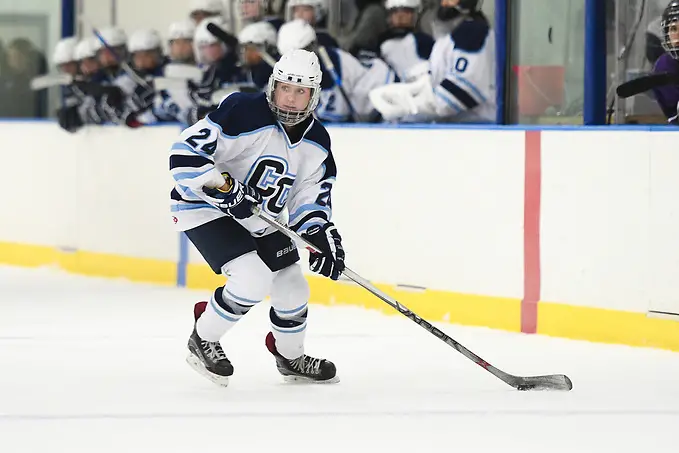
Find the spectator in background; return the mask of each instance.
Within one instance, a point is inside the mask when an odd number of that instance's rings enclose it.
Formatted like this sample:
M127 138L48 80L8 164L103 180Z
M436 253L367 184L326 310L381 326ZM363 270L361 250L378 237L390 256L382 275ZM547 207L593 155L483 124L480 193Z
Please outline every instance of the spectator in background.
M354 25L346 36L339 37L341 48L356 56L362 51L366 51L375 54L379 54L379 39L382 34L388 30L386 10L381 0L354 0L358 11Z
M33 45L30 41L24 38L16 38L8 46L6 52L6 69L2 75L2 86L3 100L0 115L4 117L16 117L29 118L33 117L42 118L47 116L47 98L45 90L37 92L30 90L30 81L35 77L47 72L47 63L45 58Z
M286 20L302 19L311 25L314 29L316 33L316 38L319 45L326 47L339 47L337 41L327 32L327 21L328 15L327 0L288 0L286 12Z
M673 0L668 5L662 15L661 25L663 32L663 36L662 47L666 52L658 58L653 70L654 73L661 73L665 72L679 74L679 0ZM677 118L678 114L677 110L679 101L679 87L676 85L669 85L652 89L657 102L670 124L679 124Z
M205 19L208 18L220 16L223 14L223 4L221 0L191 0L190 5L190 11L189 16L196 26Z
M275 10L272 0L240 0L241 21L246 25L262 21L268 22L278 31L284 22L280 15Z

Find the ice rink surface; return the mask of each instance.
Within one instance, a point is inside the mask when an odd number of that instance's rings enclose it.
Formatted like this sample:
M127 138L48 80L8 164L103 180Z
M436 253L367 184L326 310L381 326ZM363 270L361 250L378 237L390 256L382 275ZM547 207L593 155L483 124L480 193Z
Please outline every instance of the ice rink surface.
M565 373L573 379L574 391L561 393L515 391L400 315L388 316L358 308L311 306L306 352L335 361L342 382L335 385L284 384L263 342L268 329L268 305L258 306L221 341L236 370L228 388L220 388L197 374L185 364L186 341L192 329L192 303L209 297L209 291L193 291L76 276L54 270L0 267L0 452L111 452L216 453L243 452L570 452L679 452L679 354L665 351L588 343L442 324L443 330L496 366L518 375Z

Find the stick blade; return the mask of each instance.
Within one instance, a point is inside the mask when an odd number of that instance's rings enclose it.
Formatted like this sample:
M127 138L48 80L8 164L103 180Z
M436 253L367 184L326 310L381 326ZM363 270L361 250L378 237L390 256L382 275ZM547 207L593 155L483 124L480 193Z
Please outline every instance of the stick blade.
M547 375L543 376L519 377L512 384L515 388L521 391L542 391L547 390L564 391L568 391L572 390L573 386L572 382L568 376L564 375Z
M679 78L676 74L666 73L656 73L631 80L620 85L616 89L616 94L622 98L628 98L653 89L659 87L679 83Z

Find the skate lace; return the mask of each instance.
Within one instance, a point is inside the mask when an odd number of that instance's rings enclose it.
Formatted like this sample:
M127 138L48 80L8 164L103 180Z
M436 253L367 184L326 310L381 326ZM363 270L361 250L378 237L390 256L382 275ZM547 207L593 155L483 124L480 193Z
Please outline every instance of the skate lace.
M214 361L217 361L226 359L226 355L221 346L220 342L215 342L201 341L201 345L203 350L210 359Z
M296 369L301 372L305 374L310 374L315 375L320 374L320 369L321 363L323 359L310 357L310 356L303 355L298 358L291 361L291 365Z

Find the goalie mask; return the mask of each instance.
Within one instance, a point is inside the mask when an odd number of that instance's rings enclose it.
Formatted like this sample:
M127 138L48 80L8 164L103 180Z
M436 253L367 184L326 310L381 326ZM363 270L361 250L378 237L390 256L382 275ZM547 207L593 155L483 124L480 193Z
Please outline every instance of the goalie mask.
M661 21L661 25L663 32L662 48L674 59L679 59L679 0L674 0L667 5L662 15Z
M314 53L301 49L293 49L282 56L278 62L274 65L273 72L269 79L266 95L269 107L282 125L293 126L300 123L310 116L318 105L320 96L322 73L318 58ZM295 88L308 88L310 92L306 106L292 108L293 98L301 94ZM292 88L294 93L289 92Z

